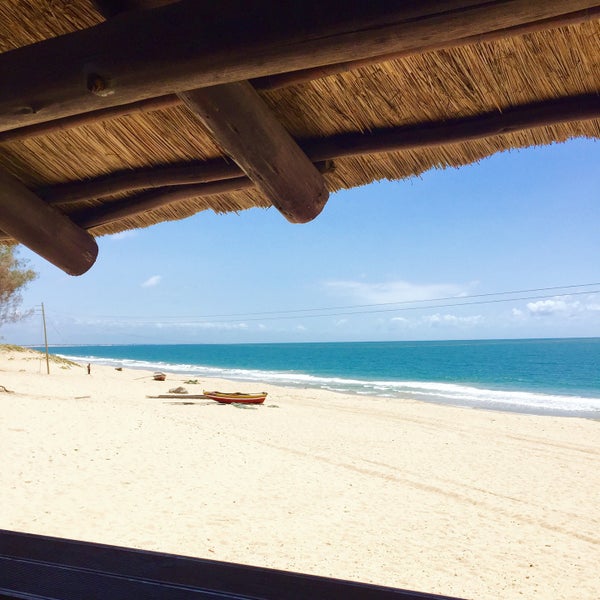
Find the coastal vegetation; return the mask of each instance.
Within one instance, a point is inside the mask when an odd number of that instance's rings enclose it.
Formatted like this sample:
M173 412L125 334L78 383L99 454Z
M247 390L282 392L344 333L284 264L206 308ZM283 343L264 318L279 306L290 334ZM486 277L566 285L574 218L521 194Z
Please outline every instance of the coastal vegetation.
M14 360L15 356L15 353L19 353L19 358L23 360L45 360L45 354L36 350L13 344L0 344L0 356L8 356L8 360ZM79 364L70 360L57 355L49 354L49 361L58 365L62 368L68 368L75 367L82 368Z
M29 315L31 311L21 311L19 308L22 300L21 293L25 286L36 278L37 274L32 270L27 267L27 261L19 258L16 253L14 246L0 246L0 326L5 323L17 321Z

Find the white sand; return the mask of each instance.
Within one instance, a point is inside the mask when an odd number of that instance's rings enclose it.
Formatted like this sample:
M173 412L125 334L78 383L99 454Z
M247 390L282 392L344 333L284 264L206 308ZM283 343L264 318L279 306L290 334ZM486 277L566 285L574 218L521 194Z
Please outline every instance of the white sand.
M169 375L165 382L154 382L148 373L93 366L91 376L81 367L63 368L53 363L51 376L45 375L45 363L32 353L6 352L0 356L0 383L15 393L0 392L1 528L285 569L468 598L600 599L600 422L573 418L542 417L448 407L412 402L203 379L198 386L182 384L188 377ZM270 392L264 407L243 409L198 399L190 406L147 397L180 385L197 394L204 388Z

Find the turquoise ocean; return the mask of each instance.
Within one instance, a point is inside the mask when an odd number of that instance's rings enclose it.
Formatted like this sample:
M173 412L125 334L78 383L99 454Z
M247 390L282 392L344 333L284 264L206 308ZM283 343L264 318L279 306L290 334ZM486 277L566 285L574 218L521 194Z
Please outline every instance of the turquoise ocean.
M263 382L291 387L318 388L368 396L403 398L475 408L594 418L600 418L600 338L570 339L483 340L473 341L381 342L307 343L211 345L120 345L53 347L52 352L83 362L185 374L193 378L218 377L256 384Z

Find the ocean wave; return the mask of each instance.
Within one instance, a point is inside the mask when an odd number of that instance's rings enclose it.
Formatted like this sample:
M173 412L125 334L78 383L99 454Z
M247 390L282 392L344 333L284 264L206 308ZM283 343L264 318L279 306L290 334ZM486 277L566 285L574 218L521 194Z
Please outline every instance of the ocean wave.
M600 418L600 398L508 390L489 389L460 384L428 381L397 381L393 380L375 381L336 377L327 377L295 372L216 367L188 364L178 364L128 359L109 359L92 356L76 356L70 355L65 357L79 362L118 366L133 369L141 369L251 382L269 383L282 386L316 388L339 392L386 398L399 398L470 407L533 413L581 416Z

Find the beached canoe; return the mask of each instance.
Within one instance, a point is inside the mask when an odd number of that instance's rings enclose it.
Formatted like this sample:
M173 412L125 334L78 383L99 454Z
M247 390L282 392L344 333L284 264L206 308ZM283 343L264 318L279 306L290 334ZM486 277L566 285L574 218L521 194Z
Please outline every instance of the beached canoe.
M233 393L226 393L215 391L204 391L203 394L207 397L218 402L228 404L236 403L245 404L262 404L267 396L267 392L256 393L254 394L249 394L237 392Z

